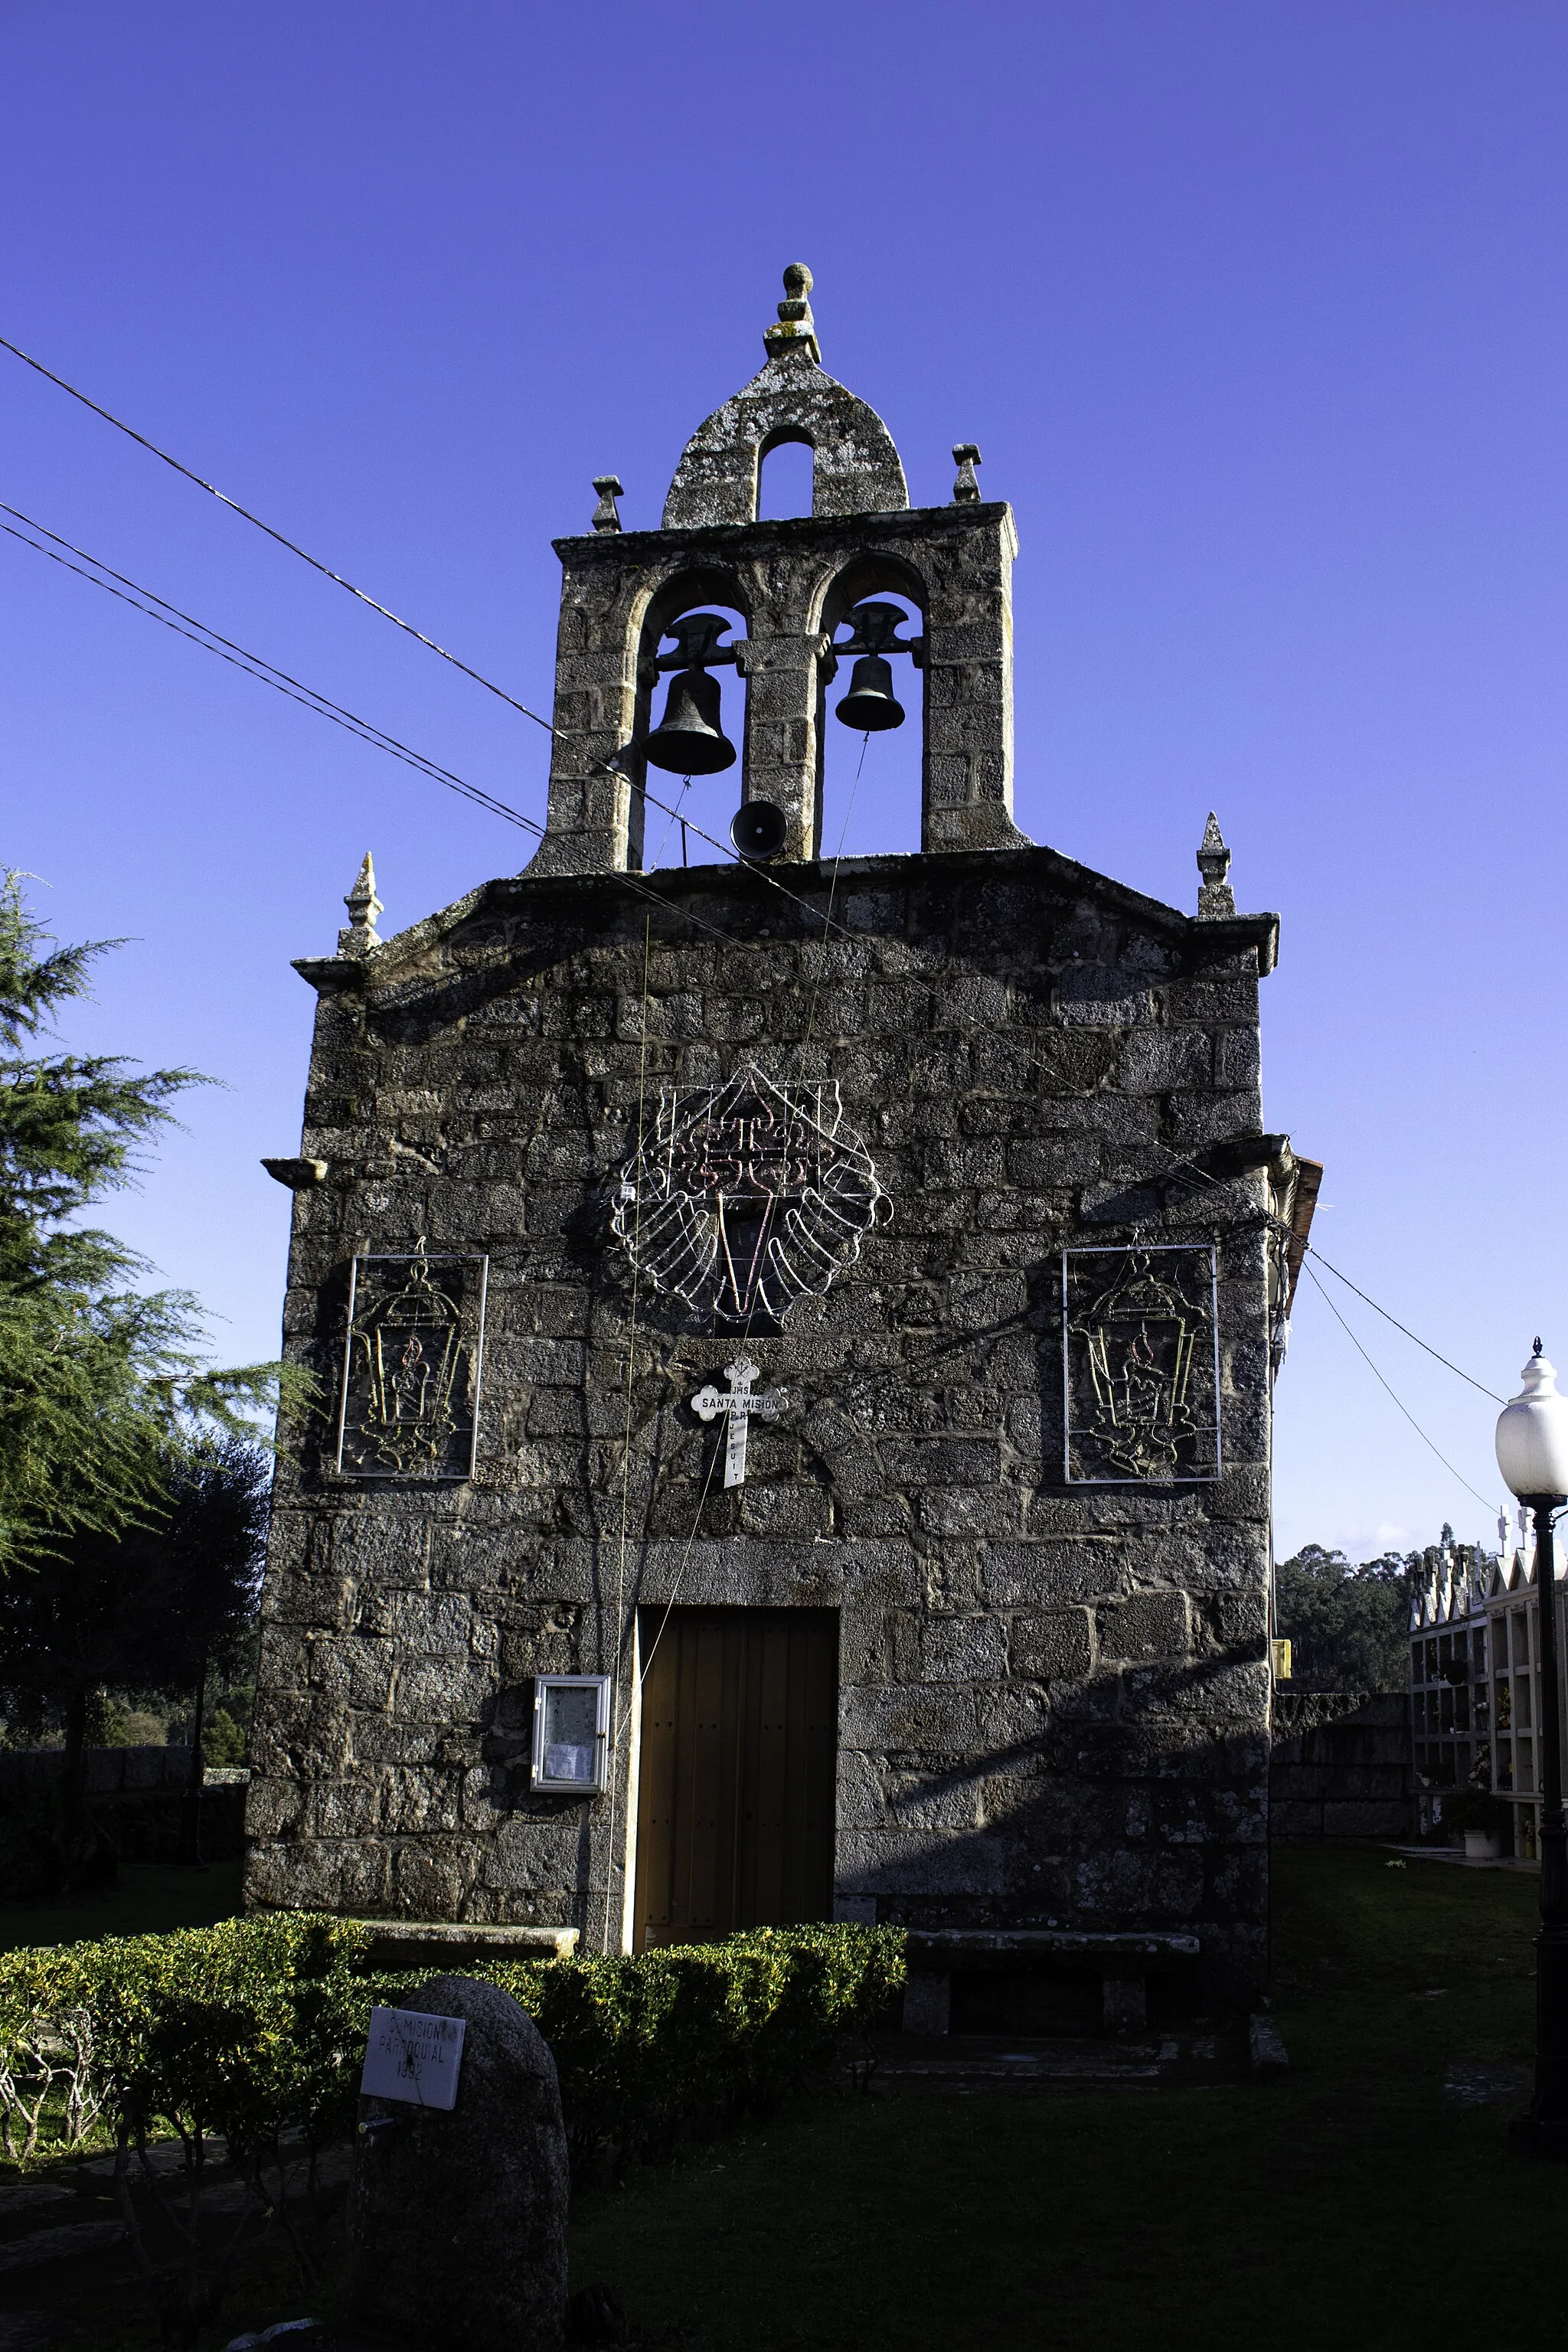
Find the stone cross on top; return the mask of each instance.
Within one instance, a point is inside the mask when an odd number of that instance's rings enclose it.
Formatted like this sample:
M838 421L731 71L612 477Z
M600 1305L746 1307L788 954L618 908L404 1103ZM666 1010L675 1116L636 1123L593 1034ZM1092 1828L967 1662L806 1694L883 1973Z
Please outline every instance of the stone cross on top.
M692 1409L706 1423L723 1412L728 1418L723 1486L727 1488L744 1484L749 1419L754 1412L770 1421L776 1418L785 1400L784 1391L773 1390L753 1392L752 1385L761 1369L749 1357L742 1355L724 1368L731 1384L725 1392L710 1384L699 1391L691 1400Z

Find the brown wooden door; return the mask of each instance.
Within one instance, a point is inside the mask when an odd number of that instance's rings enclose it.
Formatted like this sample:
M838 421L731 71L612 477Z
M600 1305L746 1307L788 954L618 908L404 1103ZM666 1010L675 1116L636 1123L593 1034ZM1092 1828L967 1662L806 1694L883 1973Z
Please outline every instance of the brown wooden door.
M643 1612L640 1645L647 1664L643 1688L637 1859L635 1948L713 1939L742 1927L826 1919L831 1916L837 1741L838 1618L835 1610L736 1608Z

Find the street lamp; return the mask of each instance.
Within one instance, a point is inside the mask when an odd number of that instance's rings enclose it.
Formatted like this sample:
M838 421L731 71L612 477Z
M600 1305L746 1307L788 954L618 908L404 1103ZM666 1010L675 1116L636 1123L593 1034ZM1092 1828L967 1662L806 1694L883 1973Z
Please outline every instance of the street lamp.
M1558 1394L1555 1372L1536 1339L1532 1358L1523 1370L1521 1391L1503 1408L1497 1425L1496 1449L1500 1470L1511 1491L1533 1515L1539 1618L1540 1720L1537 1730L1542 1801L1540 1908L1542 1924L1537 1938L1537 2040L1534 2092L1527 2115L1514 2123L1510 2136L1517 2146L1540 2156L1568 2157L1568 1841L1563 1798L1552 1514L1568 1497L1568 1400Z

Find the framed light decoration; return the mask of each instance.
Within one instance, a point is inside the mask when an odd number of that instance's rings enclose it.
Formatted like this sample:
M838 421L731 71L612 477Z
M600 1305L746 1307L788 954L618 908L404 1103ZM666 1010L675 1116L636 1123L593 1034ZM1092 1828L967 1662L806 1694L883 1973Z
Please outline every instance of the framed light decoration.
M488 1272L486 1256L431 1255L421 1247L410 1255L357 1255L352 1265L335 1466L342 1475L459 1482L472 1476L477 1441Z
M1069 1484L1100 1485L1203 1481L1218 1477L1222 1465L1216 1255L1212 1244L1131 1244L1065 1248L1062 1254L1065 1476Z
M611 1680L608 1675L545 1675L535 1678L531 1786L542 1792L585 1795L600 1792L605 1787Z
M856 1261L885 1197L867 1145L844 1118L837 1080L779 1086L751 1063L725 1085L682 1094L666 1088L656 1120L623 1169L610 1223L636 1268L660 1292L679 1297L698 1317L719 1327L781 1324L798 1297L821 1295Z

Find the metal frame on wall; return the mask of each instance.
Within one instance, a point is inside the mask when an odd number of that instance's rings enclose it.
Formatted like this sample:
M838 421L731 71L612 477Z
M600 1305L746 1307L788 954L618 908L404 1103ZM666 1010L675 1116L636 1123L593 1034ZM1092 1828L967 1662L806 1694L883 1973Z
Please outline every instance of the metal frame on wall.
M473 1475L478 1443L489 1259L480 1254L428 1254L421 1248L409 1253L360 1253L352 1260L334 1467L341 1476L400 1477L431 1482L461 1483ZM380 1286L371 1269L408 1268L405 1281ZM363 1408L357 1417L350 1411L357 1396Z
M1065 1479L1068 1484L1098 1486L1205 1482L1218 1478L1223 1468L1216 1249L1213 1243L1125 1244L1064 1247L1061 1254ZM1201 1368L1211 1407L1205 1418L1194 1384ZM1181 1266L1154 1261L1188 1260L1197 1279L1184 1283ZM1105 1276L1097 1281L1082 1260L1105 1260Z
M537 1791L582 1796L603 1794L606 1789L612 1676L604 1674L587 1675L545 1674L535 1676L531 1785ZM552 1720L552 1697L580 1692L593 1694L594 1726L590 1742L561 1745L550 1736L560 1727ZM574 1759L586 1753L591 1768L587 1774L560 1770L558 1759L563 1754Z

